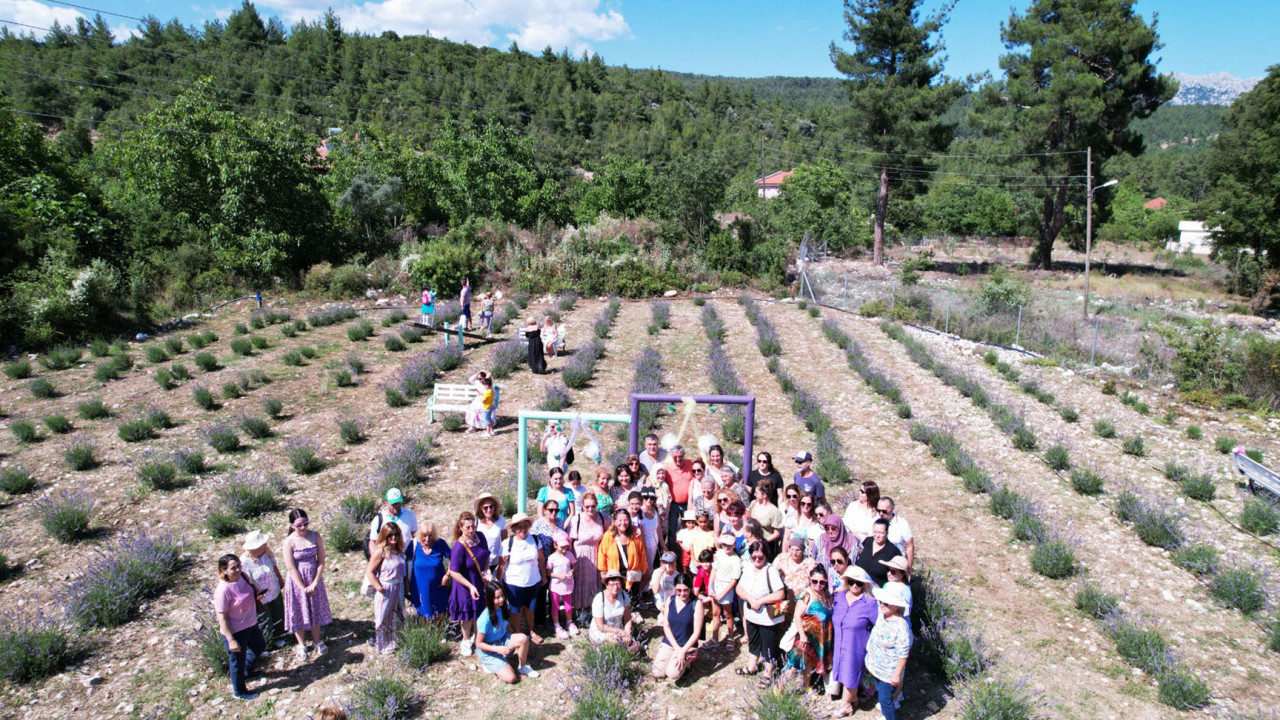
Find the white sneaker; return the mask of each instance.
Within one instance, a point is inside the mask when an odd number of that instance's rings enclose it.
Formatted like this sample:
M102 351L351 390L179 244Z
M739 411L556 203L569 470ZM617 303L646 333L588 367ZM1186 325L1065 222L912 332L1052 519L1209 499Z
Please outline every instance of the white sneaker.
M470 657L473 652L472 644L466 640L462 640L459 645L459 650L462 657Z
M305 662L307 658L307 650L305 645L299 645L295 651L295 655L296 659L300 662Z
M315 644L315 649L318 656L322 656L327 654L329 650L326 644L322 641Z
M533 678L539 677L539 673L529 665L526 664L519 667L518 670L519 674Z

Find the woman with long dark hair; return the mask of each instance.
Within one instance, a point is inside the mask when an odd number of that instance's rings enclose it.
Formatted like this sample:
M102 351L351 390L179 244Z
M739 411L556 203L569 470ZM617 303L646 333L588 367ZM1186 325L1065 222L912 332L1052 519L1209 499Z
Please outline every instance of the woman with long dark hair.
M540 674L528 664L530 641L528 635L511 632L508 620L510 615L506 601L504 588L498 582L485 583L485 607L477 621L477 633L476 646L477 656L484 670L493 674L504 683L513 684L523 675L535 678ZM514 654L516 661L515 669L509 661Z
M324 542L319 533L309 529L309 519L306 512L300 508L293 508L288 515L290 532L283 542L282 552L287 568L285 594L285 631L294 633L298 643L296 654L298 661L306 661L305 634L309 632L316 654L322 656L328 653L328 648L321 639L321 627L333 622L323 578L325 563Z

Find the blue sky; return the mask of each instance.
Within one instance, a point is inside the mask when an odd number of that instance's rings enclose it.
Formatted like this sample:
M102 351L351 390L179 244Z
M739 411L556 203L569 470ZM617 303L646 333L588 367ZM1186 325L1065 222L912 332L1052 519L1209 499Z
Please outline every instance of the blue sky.
M840 39L843 27L842 2L825 0L281 0L262 0L256 4L264 14L280 16L288 25L301 18L315 18L332 5L347 28L376 33L390 28L402 34L423 34L504 48L515 40L524 49L537 51L546 46L599 53L611 64L737 76L786 75L834 76L828 57L829 42ZM1269 65L1280 62L1280 53L1272 52L1274 28L1280 27L1280 3L1275 0L1236 0L1213 4L1190 0L1139 0L1137 9L1146 17L1159 13L1159 31L1165 44L1159 69L1190 74L1225 72L1242 78L1263 75ZM1003 49L999 39L999 23L1008 17L1010 3L1005 0L959 0L944 33L949 59L946 70L955 76L997 69L997 60ZM134 16L149 14L199 24L212 17L225 18L240 2L232 0L72 0L91 8ZM0 0L0 18L44 26L93 12L61 6L46 0ZM128 19L107 16L108 22L122 34L135 24Z

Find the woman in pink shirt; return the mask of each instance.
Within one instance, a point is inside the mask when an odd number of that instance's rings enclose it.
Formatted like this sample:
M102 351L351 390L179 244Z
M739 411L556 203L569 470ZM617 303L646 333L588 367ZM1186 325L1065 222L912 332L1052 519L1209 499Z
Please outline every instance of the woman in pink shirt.
M253 700L258 694L248 691L247 678L256 660L265 650L265 642L257 621L257 597L260 593L242 572L241 562L235 554L226 554L218 560L218 572L219 582L213 593L213 605L219 629L228 653L231 682L234 698L242 700Z

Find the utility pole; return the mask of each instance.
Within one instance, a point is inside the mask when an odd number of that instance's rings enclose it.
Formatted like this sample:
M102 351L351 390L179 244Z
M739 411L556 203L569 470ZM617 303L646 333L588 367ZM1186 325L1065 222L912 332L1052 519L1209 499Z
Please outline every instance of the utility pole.
M761 180L760 191L762 219L765 211L765 204L767 197L765 179L765 135L762 131L761 136L761 149L760 176Z
M1084 283L1083 317L1086 321L1089 317L1090 275L1091 243L1092 229L1092 201L1093 197L1092 180L1091 146L1088 146L1086 156L1086 196L1087 200L1086 207L1086 249Z

